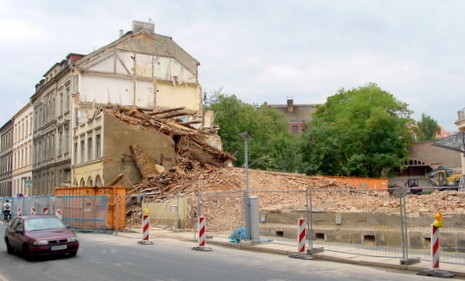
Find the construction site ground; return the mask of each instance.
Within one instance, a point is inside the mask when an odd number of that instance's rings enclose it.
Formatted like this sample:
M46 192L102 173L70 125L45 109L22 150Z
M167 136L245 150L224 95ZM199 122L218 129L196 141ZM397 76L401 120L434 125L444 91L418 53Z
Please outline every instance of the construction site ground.
M284 173L256 170L249 170L248 174L250 194L257 195L261 212L283 212L295 210L305 210L308 199L305 195L305 191L308 187L312 192L311 199L314 210L329 212L376 212L399 213L399 198L386 190L379 190L367 192L345 184L336 179L318 176L309 176L298 174ZM210 231L226 231L242 225L243 215L243 191L245 187L245 178L244 169L229 167L219 168L211 166L181 174L177 173L165 175L165 180L171 184L163 187L163 197L174 197L177 193L189 196L194 207L197 206L198 192L202 192L202 214L207 217ZM411 218L422 214L430 215L433 219L435 213L440 212L445 216L465 213L465 194L460 191L433 191L428 194L415 195L407 193L407 213ZM208 196L204 194L216 194L218 196ZM301 191L297 193L292 191Z

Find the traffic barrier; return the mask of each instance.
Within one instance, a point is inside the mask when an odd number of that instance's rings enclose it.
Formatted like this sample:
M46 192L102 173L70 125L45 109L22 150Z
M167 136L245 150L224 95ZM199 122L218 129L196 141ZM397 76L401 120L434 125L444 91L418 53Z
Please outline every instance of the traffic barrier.
M303 218L299 218L298 221L298 253L305 253L306 251L306 240L305 242L306 234L306 220Z
M203 251L211 251L213 250L209 247L205 247L206 243L206 219L204 216L200 216L198 219L198 245L199 246L191 248L194 250Z
M150 241L150 221L149 212L148 208L146 208L142 216L142 240L138 242L139 244L148 245L153 245L153 243L154 242Z
M48 207L44 207L42 211L42 212L44 215L48 215L49 213L49 208Z
M62 210L60 209L56 209L55 214L61 221L62 218Z
M199 230L198 231L198 246L200 247L204 247L205 245L206 226L206 221L204 216L200 216L198 219Z
M436 213L435 220L431 226L431 264L432 270L425 270L421 271L416 275L428 276L448 278L456 276L455 274L439 269L439 228L443 226L442 217L442 213Z
M313 260L313 256L310 255L306 253L306 242L307 230L306 219L302 218L298 218L298 231L297 235L298 239L298 246L297 253L289 255L290 258L304 259L307 260Z
M31 215L36 215L36 208L35 207L31 207Z
M432 269L439 269L439 227L436 227L433 223L431 233L431 252L432 260L431 258Z

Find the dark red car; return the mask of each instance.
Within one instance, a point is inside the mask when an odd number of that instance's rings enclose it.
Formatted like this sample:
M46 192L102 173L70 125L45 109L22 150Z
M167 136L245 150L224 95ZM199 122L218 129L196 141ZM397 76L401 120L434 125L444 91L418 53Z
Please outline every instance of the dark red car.
M13 219L5 231L4 238L8 253L12 254L15 252L22 252L25 258L29 260L35 257L44 256L66 254L72 257L77 254L79 247L79 243L76 235L74 231L66 227L60 219L53 215L43 215L41 216L18 216Z

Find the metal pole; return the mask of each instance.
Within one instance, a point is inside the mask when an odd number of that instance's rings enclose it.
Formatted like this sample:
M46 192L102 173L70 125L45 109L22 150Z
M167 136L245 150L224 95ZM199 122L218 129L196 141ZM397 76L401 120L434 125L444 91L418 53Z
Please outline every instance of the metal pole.
M405 192L403 188L399 188L400 206L401 227L402 247L403 256L403 260L406 261L408 260L408 251L407 246L408 248L407 241L407 233L405 217Z
M307 226L308 232L307 230L308 246L308 251L311 253L313 253L313 236L312 217L312 205L311 190L307 187L306 191L307 209Z
M247 235L247 239L250 240L251 238L251 224L250 211L249 192L249 188L248 167L248 141L250 137L250 136L247 132L243 132L239 134L241 135L241 136L244 140L244 158L245 180L245 196L244 200L245 214L246 219Z

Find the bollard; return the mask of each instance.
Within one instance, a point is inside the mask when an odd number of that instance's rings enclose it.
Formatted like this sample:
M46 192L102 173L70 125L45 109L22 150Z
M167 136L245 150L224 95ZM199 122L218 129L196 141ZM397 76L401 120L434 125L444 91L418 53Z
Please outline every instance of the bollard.
M306 251L306 236L307 234L306 219L302 218L298 218L298 231L297 235L298 239L297 239L298 244L297 253L289 255L289 257L294 258L309 260L313 260L312 256L307 254Z
M198 219L198 245L199 246L191 248L194 250L201 251L211 251L213 250L209 247L205 247L206 241L206 220L204 216L200 216Z
M307 231L306 224L306 220L303 218L299 218L298 221L298 253L305 253L306 251L306 244L305 240L306 236L306 229Z
M55 214L61 221L62 218L62 210L60 209L56 209Z
M142 216L142 240L138 242L139 244L148 245L153 245L153 243L154 242L150 241L150 222L149 211L146 207Z
M435 220L431 226L431 264L432 270L425 270L421 271L416 275L429 276L438 277L449 278L454 276L454 274L447 271L441 270L439 268L439 228L443 226L442 217L442 213L436 213Z
M47 207L43 207L43 212L41 212L45 215L48 215L49 213L49 208Z
M434 269L432 270L439 269L439 250L438 252L439 246L439 227L436 227L433 223L431 233L431 256L432 256L431 261L432 269Z
M31 207L31 215L36 215L36 208L35 207Z
M198 246L200 247L204 247L205 245L206 226L206 221L204 216L200 216L198 219L199 230L198 231Z

